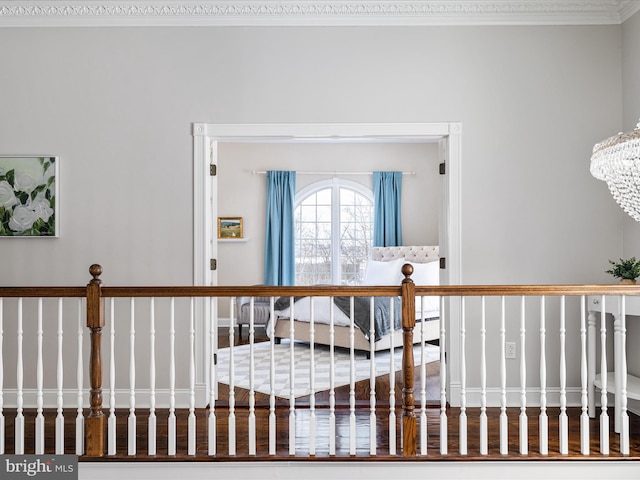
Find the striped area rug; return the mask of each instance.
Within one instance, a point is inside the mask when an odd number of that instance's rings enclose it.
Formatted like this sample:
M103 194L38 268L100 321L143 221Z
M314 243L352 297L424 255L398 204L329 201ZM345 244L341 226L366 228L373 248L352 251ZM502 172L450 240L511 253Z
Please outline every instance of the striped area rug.
M306 343L294 343L292 352L291 345L283 340L282 344L274 346L273 356L275 376L274 383L274 394L279 397L288 398L291 394L291 357L293 353L294 386L293 393L296 398L310 395L312 391L310 379L311 355L310 345ZM255 392L271 394L271 342L262 342L253 345L254 381L253 388ZM314 373L315 378L313 391L318 392L330 389L330 351L328 346L316 345L313 350L315 368ZM233 346L234 386L249 390L250 386L249 368L251 355L251 345ZM350 383L351 359L349 350L336 348L334 352L334 388ZM217 378L218 382L230 385L230 365L231 348L218 349ZM372 360L366 358L366 352L354 352L355 382L369 378ZM390 374L391 351L381 351L374 354L375 376ZM427 344L424 350L424 364L439 360L439 347ZM393 355L394 371L401 370L402 348L396 348ZM414 359L417 366L421 361L421 345L414 345Z

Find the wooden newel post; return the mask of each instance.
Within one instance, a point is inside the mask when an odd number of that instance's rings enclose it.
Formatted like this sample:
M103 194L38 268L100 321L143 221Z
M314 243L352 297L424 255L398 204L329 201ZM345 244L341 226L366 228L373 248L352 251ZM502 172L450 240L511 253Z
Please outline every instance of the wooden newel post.
M403 340L402 372L404 381L402 393L403 399L402 432L402 446L403 456L417 456L417 422L415 414L414 377L413 332L415 325L415 285L410 277L413 272L413 265L405 264L402 268L402 272L405 277L402 282L402 318Z
M104 444L105 434L104 415L102 409L102 369L101 346L101 332L104 325L104 300L101 293L101 281L99 277L102 273L101 265L93 264L89 270L93 278L87 286L86 296L87 310L87 326L90 330L90 357L89 361L90 383L90 411L85 423L85 455L92 457L100 457L104 455Z

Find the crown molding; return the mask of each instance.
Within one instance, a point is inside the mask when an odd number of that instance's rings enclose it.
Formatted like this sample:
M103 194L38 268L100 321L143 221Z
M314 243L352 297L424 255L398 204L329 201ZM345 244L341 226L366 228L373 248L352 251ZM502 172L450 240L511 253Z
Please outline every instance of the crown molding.
M95 26L355 26L489 25L618 25L640 10L640 2L633 0L492 0L439 0L387 1L373 0L99 0L0 0L0 27Z
M640 10L640 2L633 0L624 0L620 2L620 11L621 23L627 20L636 13Z

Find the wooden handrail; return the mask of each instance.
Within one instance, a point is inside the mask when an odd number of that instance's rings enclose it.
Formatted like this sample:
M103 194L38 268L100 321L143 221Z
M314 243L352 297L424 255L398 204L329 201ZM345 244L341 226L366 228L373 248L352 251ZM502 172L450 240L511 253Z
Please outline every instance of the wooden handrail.
M627 295L631 296L640 295L640 285L604 284L583 285L567 284L557 284L553 285L453 285L431 286L416 286L416 296L423 296L544 296L555 296L568 295L572 296L585 295Z
M0 298L15 298L19 297L28 298L35 298L39 297L46 298L63 298L86 297L86 287L59 287L51 286L21 287L0 287Z
M151 286L128 286L102 287L102 297L221 297L254 296L395 296L401 296L401 286L323 286ZM615 295L640 296L640 285L621 285L617 284L587 285L559 284L557 285L467 285L415 286L415 296L508 296ZM2 288L0 288L0 296L2 296ZM14 293L12 296L21 296Z
M160 286L102 287L102 293L104 297L224 297L257 296L271 296L275 297L288 296L401 296L401 286L369 286L365 287L357 286L334 286L320 285L318 286Z

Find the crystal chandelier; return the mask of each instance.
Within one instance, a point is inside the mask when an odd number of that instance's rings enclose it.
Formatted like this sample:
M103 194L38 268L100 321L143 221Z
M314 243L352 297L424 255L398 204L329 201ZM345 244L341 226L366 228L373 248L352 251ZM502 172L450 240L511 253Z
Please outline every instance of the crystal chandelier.
M625 133L621 133L596 144L593 148L593 153L591 159L590 172L596 178L606 182L614 199L631 217L640 222L640 121L635 130Z

